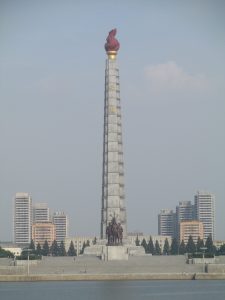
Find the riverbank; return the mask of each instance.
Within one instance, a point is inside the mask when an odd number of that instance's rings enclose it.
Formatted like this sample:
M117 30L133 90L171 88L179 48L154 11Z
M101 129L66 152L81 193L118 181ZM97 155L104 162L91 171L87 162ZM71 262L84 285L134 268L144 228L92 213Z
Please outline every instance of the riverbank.
M118 281L125 280L123 281L138 280L225 280L225 273L211 273L213 274L205 273L152 273L146 274L137 273L133 274L56 274L34 275L0 275L0 282L33 282L38 281L36 282L43 281Z

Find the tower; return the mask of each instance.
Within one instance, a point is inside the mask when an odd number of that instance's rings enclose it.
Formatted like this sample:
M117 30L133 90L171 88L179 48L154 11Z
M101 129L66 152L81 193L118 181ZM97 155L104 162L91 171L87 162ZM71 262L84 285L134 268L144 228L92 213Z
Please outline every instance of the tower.
M212 193L202 192L198 191L196 195L195 196L195 218L203 223L204 231L204 240L206 240L210 235L214 241L215 237L215 197Z
M175 235L178 241L179 239L180 241L180 223L183 221L189 221L193 220L193 206L191 202L192 201L180 201L178 206L176 206L176 222Z
M120 44L115 37L116 33L116 28L110 31L106 41L105 48L108 58L106 59L105 78L105 89L104 112L104 131L103 154L102 194L101 223L101 238L106 239L106 228L109 222L111 222L112 218L115 218L117 223L120 223L123 228L123 237L127 237L127 226L124 189L124 167L123 158L122 135L121 106L120 99L120 92L119 71L116 59Z
M55 226L55 230L56 240L59 244L62 241L64 241L68 234L68 219L67 215L63 212L55 212L53 215L53 223Z
M32 219L32 200L31 196L27 193L16 193L16 195L14 201L14 242L17 244L26 245L30 243L31 241Z
M173 210L166 209L162 209L164 210L161 210L159 215L158 216L158 233L159 235L170 236L174 237L175 233L175 214Z

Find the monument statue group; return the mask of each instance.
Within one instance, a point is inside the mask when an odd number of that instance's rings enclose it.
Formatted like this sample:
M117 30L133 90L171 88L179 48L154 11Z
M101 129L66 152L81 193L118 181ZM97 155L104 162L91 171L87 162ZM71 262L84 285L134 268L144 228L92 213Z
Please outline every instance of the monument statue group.
M108 245L110 246L115 245L122 245L123 233L123 229L120 223L117 224L115 217L114 217L110 223L108 225L106 229L106 233L108 241Z

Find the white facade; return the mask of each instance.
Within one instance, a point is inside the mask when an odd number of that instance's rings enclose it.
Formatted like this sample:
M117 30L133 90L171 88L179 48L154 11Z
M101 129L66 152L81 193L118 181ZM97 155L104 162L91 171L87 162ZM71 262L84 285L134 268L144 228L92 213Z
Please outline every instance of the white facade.
M35 203L33 207L33 223L37 223L48 222L50 221L50 214L49 209L47 205L47 203Z
M176 215L173 210L165 209L163 210L161 210L159 215L158 216L158 234L161 235L166 236L170 236L175 237Z
M14 236L14 243L23 245L29 244L31 241L32 227L32 200L31 196L27 193L16 193L16 195L14 199L14 216L13 220Z
M116 53L112 56L108 55L108 59L106 60L105 79L105 97L104 120L104 132L103 155L103 166L102 189L102 198L101 221L101 238L106 239L106 228L109 222L115 217L117 223L121 224L123 228L123 235L125 239L127 235L127 226L125 202L124 183L124 167L123 158L122 135L121 109L120 98L119 71L116 60Z
M59 244L62 240L63 242L65 239L68 235L68 216L63 212L55 212L53 215L53 223L55 226L56 240Z
M82 250L83 244L88 242L88 240L91 247L93 244L94 237L80 236L76 236L78 237L69 237L65 239L65 247L66 251L68 251L71 241L73 242L75 250L76 250L77 255L79 255L81 250Z
M133 235L128 235L128 239L131 243L132 245L136 245L135 244L137 238L137 236L140 243L141 244L144 238L148 244L149 241L151 236L154 246L157 240L162 251L163 249L166 238L168 241L169 245L171 245L172 241L172 236L154 235L145 235L131 234Z
M195 196L195 215L196 219L202 222L204 227L204 239L205 241L210 234L213 240L215 239L215 197L213 194L206 192L200 192L199 190Z

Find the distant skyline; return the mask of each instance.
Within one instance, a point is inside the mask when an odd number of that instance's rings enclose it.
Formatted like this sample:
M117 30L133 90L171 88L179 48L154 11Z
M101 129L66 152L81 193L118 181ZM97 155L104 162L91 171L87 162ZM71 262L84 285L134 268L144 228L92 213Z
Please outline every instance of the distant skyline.
M153 235L157 233L157 216L161 209L174 209L180 200L194 201L194 195L199 189L215 194L216 216L216 239L225 239L225 183L225 22L225 2L221 0L160 1L69 1L0 0L0 135L1 139L0 158L0 240L12 240L13 198L17 192L29 192L34 202L46 202L52 210L64 210L70 221L70 235L100 235L104 99L104 73L106 56L104 46L109 30L116 27L120 48L117 59L120 70L120 79L125 171L125 185L128 233L135 230Z

